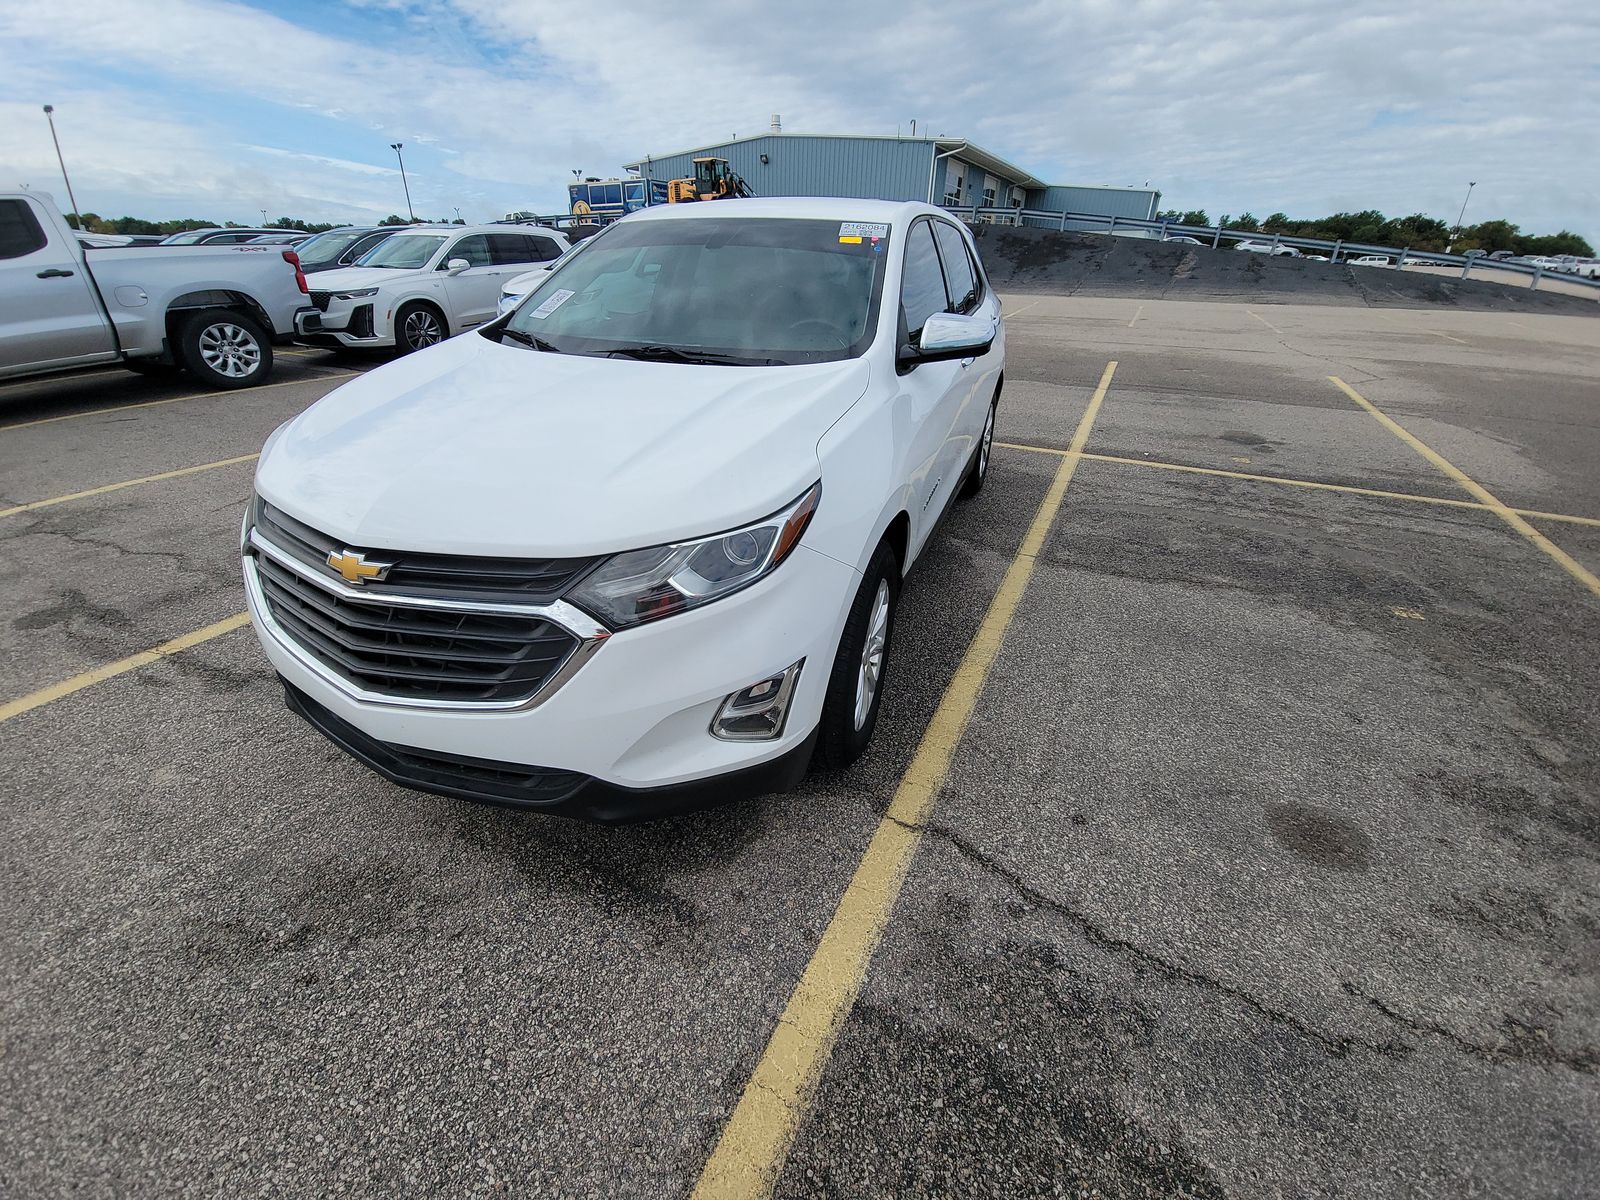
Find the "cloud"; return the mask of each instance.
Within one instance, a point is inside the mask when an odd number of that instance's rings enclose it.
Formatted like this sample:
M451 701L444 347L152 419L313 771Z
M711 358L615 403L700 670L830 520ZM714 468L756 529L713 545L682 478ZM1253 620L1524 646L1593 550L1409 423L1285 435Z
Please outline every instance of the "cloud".
M1496 0L1342 0L1282 0L1270 9L1193 0L1029 0L977 9L965 0L929 0L912 11L877 0L821 0L787 9L732 0L612 0L595 7L518 0L364 0L342 21L311 27L229 0L166 0L159 6L80 0L69 25L20 7L0 12L0 98L24 101L27 74L75 103L120 112L192 171L208 198L267 185L333 209L391 212L397 201L378 153L384 140L404 140L418 212L471 204L475 214L561 205L568 168L608 174L635 157L760 131L776 111L791 131L891 133L917 117L920 131L966 136L1043 177L1062 182L1157 185L1179 206L1313 215L1348 206L1453 214L1469 177L1480 180L1472 208L1542 230L1591 224L1600 208L1600 91L1589 53L1600 40L1600 8L1590 0L1545 0L1537 17ZM109 144L104 168L130 196L169 197L183 174ZM194 101L187 113L159 119L137 114L168 111L175 97ZM18 134L0 130L0 160L11 164ZM268 172L260 161L263 146L283 148ZM277 126L311 135L321 142L303 145ZM254 191L235 214L260 207Z

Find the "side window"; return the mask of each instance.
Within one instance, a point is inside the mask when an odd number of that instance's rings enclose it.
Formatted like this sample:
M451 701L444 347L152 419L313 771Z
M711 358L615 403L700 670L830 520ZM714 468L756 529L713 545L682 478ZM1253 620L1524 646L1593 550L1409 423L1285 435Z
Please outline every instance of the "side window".
M949 311L956 313L970 313L978 300L978 288L963 236L954 226L944 221L937 221L933 225L945 272L950 296Z
M930 222L921 219L912 225L908 236L901 295L902 315L908 335L914 340L919 334L928 317L947 309L947 296Z
M558 259L564 252L566 247L551 238L535 236L529 239L533 244L534 257L532 261L549 262Z
M459 239L445 256L444 260L446 264L453 259L464 259L473 267L492 265L487 236L483 235L471 235Z
M370 250L387 238L388 233L372 233L359 238L338 260L342 263L352 263L366 254Z
M494 234L486 236L494 265L519 265L535 261L529 257L531 248L529 239L523 235L515 234Z
M46 237L28 203L22 200L0 200L0 260L23 257L46 246Z

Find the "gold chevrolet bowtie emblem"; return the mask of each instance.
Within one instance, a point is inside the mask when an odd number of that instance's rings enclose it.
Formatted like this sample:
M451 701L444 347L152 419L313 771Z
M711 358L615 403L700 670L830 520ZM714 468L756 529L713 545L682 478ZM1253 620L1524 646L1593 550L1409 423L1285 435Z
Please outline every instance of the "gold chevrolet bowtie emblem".
M348 582L360 585L370 580L376 579L381 580L393 564L368 561L361 552L347 550L340 552L330 552L327 557L328 565L337 571Z

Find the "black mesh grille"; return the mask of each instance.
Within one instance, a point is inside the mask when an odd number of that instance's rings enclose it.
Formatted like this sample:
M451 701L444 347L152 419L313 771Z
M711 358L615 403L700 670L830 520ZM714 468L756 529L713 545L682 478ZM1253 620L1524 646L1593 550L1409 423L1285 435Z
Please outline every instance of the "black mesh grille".
M597 560L592 558L528 559L459 556L367 549L367 558L393 564L382 581L368 582L363 588L375 596L398 593L462 600L477 599L547 604L568 590ZM254 523L272 543L312 569L337 579L339 573L327 564L328 554L343 551L347 545L315 530L273 506L257 500Z
M317 310L322 312L326 312L329 306L331 293L324 291L312 290L309 294L310 301Z
M514 701L530 698L559 668L579 641L562 627L533 616L491 615L400 606L375 599L350 600L334 595L263 555L255 555L258 577L272 617L289 636L331 670L365 690L401 698L464 702Z

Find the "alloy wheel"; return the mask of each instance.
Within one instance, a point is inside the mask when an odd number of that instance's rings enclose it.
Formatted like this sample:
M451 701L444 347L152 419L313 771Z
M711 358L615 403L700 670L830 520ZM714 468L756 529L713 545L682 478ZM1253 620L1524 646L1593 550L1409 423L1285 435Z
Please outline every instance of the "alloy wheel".
M432 313L424 309L418 309L406 315L402 335L407 345L413 349L419 349L436 344L443 340L443 329L437 317Z
M251 332L232 322L221 322L209 326L199 334L198 349L204 364L221 375L233 379L245 379L260 369L262 359L261 346Z
M859 664L854 716L855 728L863 729L871 712L881 678L887 641L890 607L890 594L888 580L880 580L873 604Z

